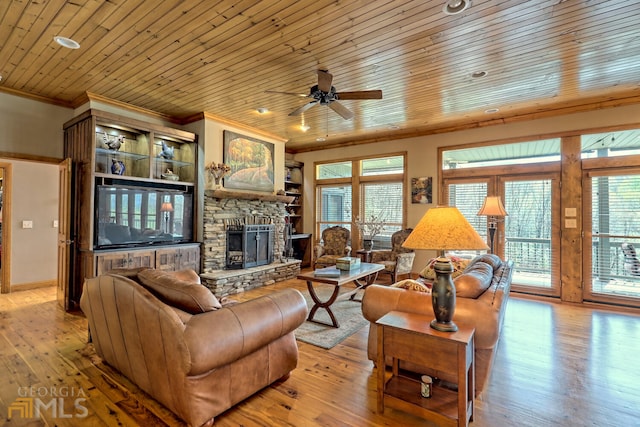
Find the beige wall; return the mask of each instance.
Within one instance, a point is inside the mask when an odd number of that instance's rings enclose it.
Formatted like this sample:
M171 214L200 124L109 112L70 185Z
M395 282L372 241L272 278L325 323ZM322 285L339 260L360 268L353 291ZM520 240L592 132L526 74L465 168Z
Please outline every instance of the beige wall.
M314 162L361 157L367 155L377 155L404 151L408 153L408 178L432 176L436 185L437 179L437 151L438 147L489 141L503 140L511 138L529 137L533 140L540 135L561 132L569 132L579 134L581 130L626 125L640 126L640 104L622 107L606 109L530 121L499 125L461 131L364 145L349 146L341 148L296 154L293 158L304 163L304 195L304 233L314 233L314 201L313 184ZM407 226L414 227L429 208L437 204L437 190L434 186L433 205L411 204L409 190L405 189L405 200L407 204ZM418 272L435 253L430 251L418 251L414 267Z
M0 92L0 151L28 155L58 158L62 158L63 152L63 123L73 117L73 110L7 94Z
M73 117L73 110L6 94L0 92L0 151L20 155L53 158L51 163L20 160L0 157L0 162L12 164L12 200L4 202L10 202L12 212L11 223L2 225L11 227L11 286L55 283L57 276L57 228L53 228L53 221L58 219L58 168L56 159L61 159L63 154L63 123ZM21 226L23 220L33 221L33 229L23 229Z

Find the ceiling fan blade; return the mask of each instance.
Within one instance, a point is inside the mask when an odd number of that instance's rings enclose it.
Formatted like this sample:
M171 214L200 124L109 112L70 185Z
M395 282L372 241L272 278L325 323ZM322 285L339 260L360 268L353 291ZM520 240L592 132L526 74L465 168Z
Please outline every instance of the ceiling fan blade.
M336 93L337 99L344 100L367 99L382 99L382 90L370 90L368 91L362 91L342 92Z
M329 105L329 107L341 116L346 120L350 120L354 115L354 113L344 106L337 101L332 101Z
M327 71L325 70L319 70L317 71L318 77L318 89L323 92L327 92L327 93L331 91L332 83L333 76Z
M265 93L274 94L281 94L294 96L301 97L308 97L308 94L295 93L289 92L284 92L276 91L266 90Z
M298 108L290 113L289 112L289 116L298 116L318 103L318 101L314 100Z

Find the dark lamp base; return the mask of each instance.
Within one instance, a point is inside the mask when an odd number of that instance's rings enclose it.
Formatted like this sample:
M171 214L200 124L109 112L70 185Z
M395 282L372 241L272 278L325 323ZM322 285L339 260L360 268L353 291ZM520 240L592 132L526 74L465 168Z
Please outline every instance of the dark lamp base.
M458 330L457 325L452 321L456 304L456 291L455 286L451 278L451 274L454 270L451 261L447 258L443 256L439 256L434 264L434 270L436 274L436 280L432 287L432 305L435 318L430 325L433 329L445 332L454 332Z
M441 331L446 332L453 332L458 331L458 327L457 326L454 322L450 321L451 322L438 322L437 319L433 319L430 324L431 328Z

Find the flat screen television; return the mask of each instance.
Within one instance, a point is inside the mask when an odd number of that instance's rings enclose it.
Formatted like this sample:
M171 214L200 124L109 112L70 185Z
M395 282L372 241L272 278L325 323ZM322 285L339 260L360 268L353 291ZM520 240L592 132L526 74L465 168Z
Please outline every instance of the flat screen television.
M95 181L95 218L94 249L107 249L193 242L193 186L147 182L134 182L118 179L100 178Z

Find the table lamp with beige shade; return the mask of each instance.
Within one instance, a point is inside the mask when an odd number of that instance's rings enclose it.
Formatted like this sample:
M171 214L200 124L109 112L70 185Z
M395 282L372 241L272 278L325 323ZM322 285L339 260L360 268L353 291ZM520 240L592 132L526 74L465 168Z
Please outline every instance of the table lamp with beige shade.
M436 318L431 322L431 327L440 331L452 332L458 329L452 319L454 314L456 301L456 291L451 275L454 270L451 260L444 255L446 250L485 250L489 248L484 240L469 223L456 207L439 206L428 210L405 241L403 246L412 249L425 249L438 251L438 256L434 265L434 270L437 278L432 287L432 298L433 310Z

